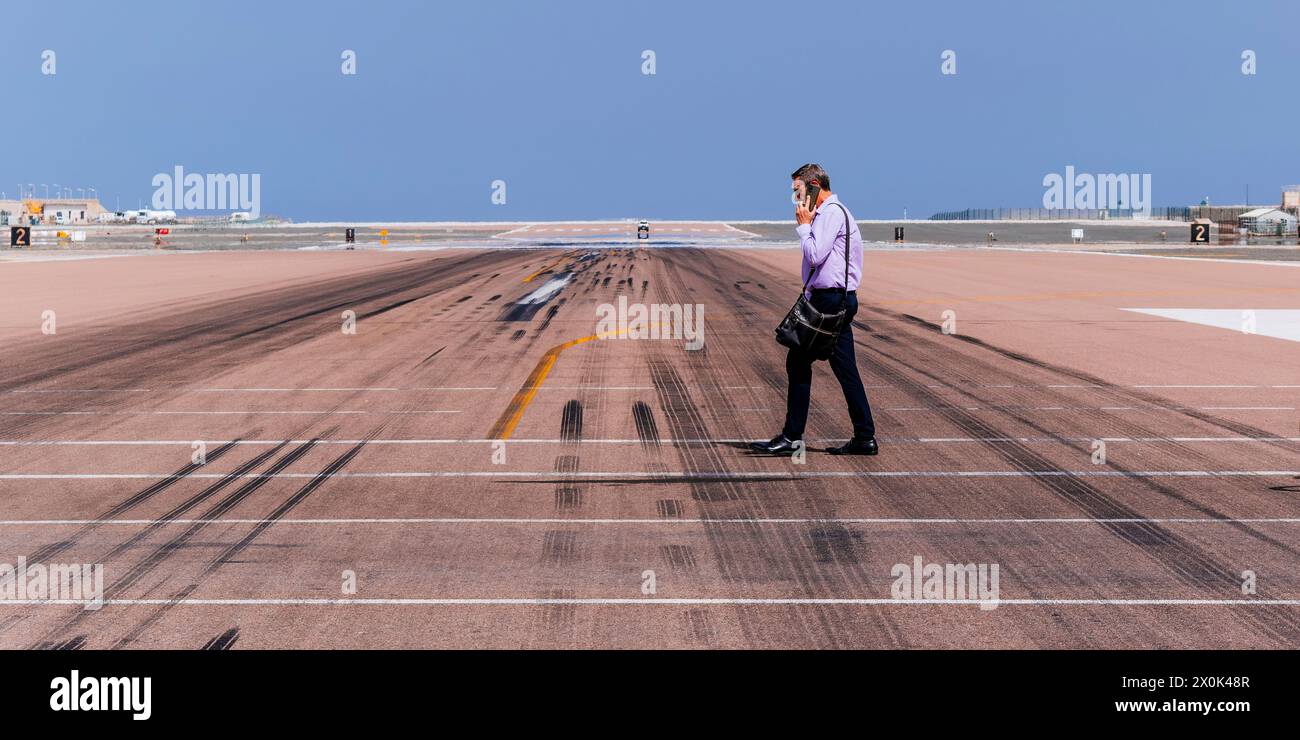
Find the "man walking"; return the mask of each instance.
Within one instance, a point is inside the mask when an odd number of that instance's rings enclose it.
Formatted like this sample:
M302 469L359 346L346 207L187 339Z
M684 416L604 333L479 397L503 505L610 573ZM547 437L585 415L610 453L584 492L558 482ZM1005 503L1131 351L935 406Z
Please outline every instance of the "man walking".
M853 438L844 445L826 450L833 455L876 455L878 451L874 423L866 394L857 369L851 325L858 308L856 292L861 279L863 255L861 233L851 215L830 189L830 178L820 165L809 163L792 173L792 189L796 195L796 232L800 238L803 255L801 281L814 271L808 286L808 299L818 311L833 313L847 307L845 323L828 360L843 392L853 427ZM752 450L774 455L793 455L797 442L803 439L810 401L813 357L802 350L789 349L786 361L788 386L786 419L781 433L769 441L751 443ZM845 265L846 239L850 258Z

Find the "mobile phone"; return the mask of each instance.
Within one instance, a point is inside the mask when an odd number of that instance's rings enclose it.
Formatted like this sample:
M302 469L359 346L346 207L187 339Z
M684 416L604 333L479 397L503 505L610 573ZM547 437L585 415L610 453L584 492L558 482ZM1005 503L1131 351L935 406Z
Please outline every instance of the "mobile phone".
M820 186L813 184L806 184L806 190L805 207L810 211L815 209L820 193Z

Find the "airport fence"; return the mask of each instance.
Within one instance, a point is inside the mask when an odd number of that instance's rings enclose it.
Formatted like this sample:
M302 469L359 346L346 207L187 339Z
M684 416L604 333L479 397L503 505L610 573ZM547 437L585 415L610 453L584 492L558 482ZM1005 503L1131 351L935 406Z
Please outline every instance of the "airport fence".
M942 212L932 215L929 220L943 221L948 220L1115 220L1132 219L1138 216L1163 220L1190 221L1193 217L1189 215L1195 209L1184 207L1151 208L1149 215L1139 213L1131 209L1056 209L1034 208L1006 208L968 209Z

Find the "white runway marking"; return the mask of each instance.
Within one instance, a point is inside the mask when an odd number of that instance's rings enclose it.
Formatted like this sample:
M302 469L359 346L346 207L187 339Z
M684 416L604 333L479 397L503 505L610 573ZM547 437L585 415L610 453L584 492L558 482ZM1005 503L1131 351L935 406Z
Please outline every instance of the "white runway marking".
M954 518L647 518L484 518L464 517L388 518L369 518L275 519L100 519L0 520L0 526L125 526L238 524L243 525L551 525L796 525L822 524L863 525L947 525L1096 524L1300 524L1300 517L1260 518Z
M822 478L1050 478L1054 477L1193 478L1270 477L1300 476L1300 470L1231 470L1209 471L1196 470L1168 471L1072 471L1049 470L1045 471L896 471L740 472L716 473L661 472L655 473L640 471L625 472L601 471L566 473L551 471L432 471L340 472L330 475L330 479L465 478L539 478L545 480L583 478L656 481L691 480L796 480ZM158 473L56 473L0 474L0 481L49 480L153 480L172 477L172 472ZM247 473L232 476L220 473L192 473L186 479L305 479L318 477L318 473L282 473Z
M1300 442L1300 437L1104 437L942 437L926 438L881 436L879 441L889 444L944 444L1011 443L1047 444L1058 443L1090 443L1098 440L1116 444L1127 443L1141 444L1164 443L1273 443ZM454 438L370 439L292 439L288 440L270 439L213 440L196 439L212 445L266 446L284 443L301 444L312 441L322 445L354 445L364 442L369 445L489 445L500 440L484 438L458 439ZM0 447L88 446L191 446L194 440L0 440ZM750 438L698 438L676 439L661 438L650 442L667 446L741 444L756 440ZM631 445L646 443L641 438L606 438L602 439L581 439L581 444ZM572 444L573 440L554 438L511 438L506 444ZM842 442L842 438L808 438L808 442L814 444Z
M1300 599L993 599L986 601L975 599L920 599L906 600L887 598L670 598L646 597L639 598L359 598L347 599L325 598L209 598L165 599L105 599L98 603L109 606L536 606L559 605L617 606L960 606L986 606L992 603L1007 606L1300 606ZM0 599L0 606L83 606L90 602L79 600L19 600Z
M146 410L142 411L8 411L0 412L0 416L126 416L153 415L410 415L455 414L462 412L458 410L425 410L413 411L391 410L181 410L174 411L161 410Z
M1223 329L1247 335L1254 334L1292 341L1300 342L1300 309L1215 309L1193 308L1125 308L1121 310ZM1246 331L1250 324L1254 324L1252 330Z
M171 392L180 393L271 393L280 392L291 393L314 392L390 392L423 391L489 391L496 390L497 386L412 386L410 387L317 387L301 388L279 387L215 388L115 388L89 389L16 389L5 392L12 394L59 394L132 393Z

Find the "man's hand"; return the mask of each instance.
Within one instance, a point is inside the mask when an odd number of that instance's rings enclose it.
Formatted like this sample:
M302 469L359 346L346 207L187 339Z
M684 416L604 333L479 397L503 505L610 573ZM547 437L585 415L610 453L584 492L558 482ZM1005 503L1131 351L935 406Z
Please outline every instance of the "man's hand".
M806 225L812 222L814 215L814 211L808 209L804 200L800 200L796 207L795 216L797 224L802 225Z

